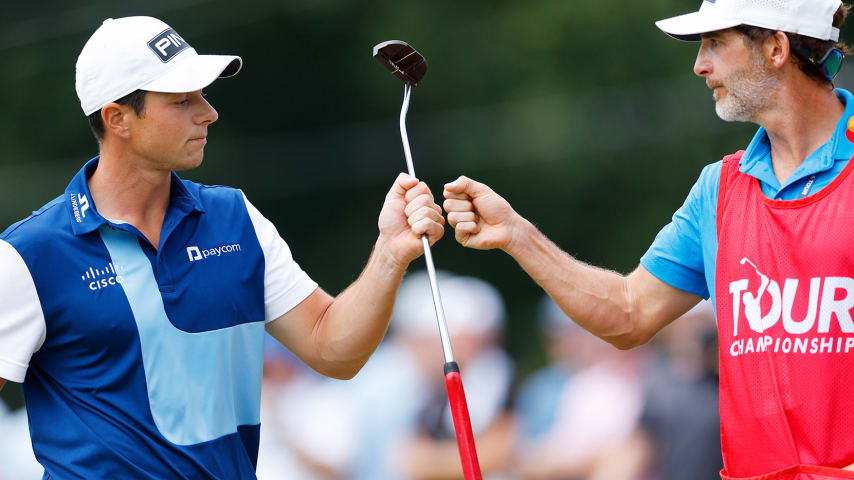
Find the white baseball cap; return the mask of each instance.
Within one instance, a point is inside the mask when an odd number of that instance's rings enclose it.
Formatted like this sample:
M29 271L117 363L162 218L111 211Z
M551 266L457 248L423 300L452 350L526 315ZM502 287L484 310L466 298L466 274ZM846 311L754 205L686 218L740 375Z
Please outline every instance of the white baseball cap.
M505 306L501 295L496 288L486 281L474 277L454 275L439 269L436 273L441 289L441 298L445 313L449 333L453 336L463 334L483 336L498 333L503 327L506 316ZM411 337L426 338L433 338L438 334L434 306L427 271L418 271L407 274L399 287L392 319L392 328Z
M824 40L838 41L840 29L833 27L833 16L841 4L841 0L704 0L699 11L655 22L662 31L675 38L687 41L700 41L700 34L734 27L742 24L793 33Z
M153 17L136 16L116 19L106 19L88 40L78 58L76 65L76 89L83 111L87 116L100 109L105 105L139 89L156 92L177 93L197 91L207 86L217 78L229 77L238 73L242 66L242 59L237 56L211 55L199 55L184 39L165 23Z

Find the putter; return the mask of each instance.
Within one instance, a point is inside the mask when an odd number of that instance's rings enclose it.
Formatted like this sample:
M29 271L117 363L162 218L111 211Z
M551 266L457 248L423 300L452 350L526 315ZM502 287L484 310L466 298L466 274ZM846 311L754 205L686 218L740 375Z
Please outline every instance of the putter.
M424 248L424 253L445 362L443 370L463 472L465 480L481 480L482 476L478 461L467 404L458 366L455 361L451 345L428 238L425 234L421 237ZM409 45L403 41L391 40L374 46L373 51L374 58L405 84L403 103L400 115L399 126L409 175L416 179L405 123L409 105L412 88L420 82L426 74L427 66L426 58Z

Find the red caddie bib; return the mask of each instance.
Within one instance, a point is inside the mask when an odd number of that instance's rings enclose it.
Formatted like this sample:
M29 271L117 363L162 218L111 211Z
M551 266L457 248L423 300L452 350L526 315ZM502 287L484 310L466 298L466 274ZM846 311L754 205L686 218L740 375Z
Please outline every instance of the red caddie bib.
M854 472L839 469L854 462L854 319L854 179L847 179L854 165L852 159L833 182L812 196L793 201L770 200L762 193L758 180L738 170L742 151L723 159L717 211L718 246L716 263L715 292L720 351L720 412L724 479L807 480L854 479Z

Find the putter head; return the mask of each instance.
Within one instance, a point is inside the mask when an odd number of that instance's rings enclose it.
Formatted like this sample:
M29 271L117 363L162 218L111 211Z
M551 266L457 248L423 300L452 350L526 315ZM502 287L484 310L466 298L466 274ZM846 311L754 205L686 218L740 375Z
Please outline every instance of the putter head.
M375 45L373 49L373 55L375 59L392 73L396 77L405 83L414 86L423 79L426 74L427 68L427 63L426 58L405 42L396 40L391 40Z

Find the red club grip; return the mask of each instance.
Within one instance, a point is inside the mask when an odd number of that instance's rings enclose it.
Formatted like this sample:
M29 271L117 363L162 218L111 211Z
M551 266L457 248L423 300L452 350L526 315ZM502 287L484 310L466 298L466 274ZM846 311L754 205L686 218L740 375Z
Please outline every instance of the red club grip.
M465 480L481 480L482 476L477 456L468 409L458 366L455 362L447 362L444 367L446 386L461 460L462 468Z

